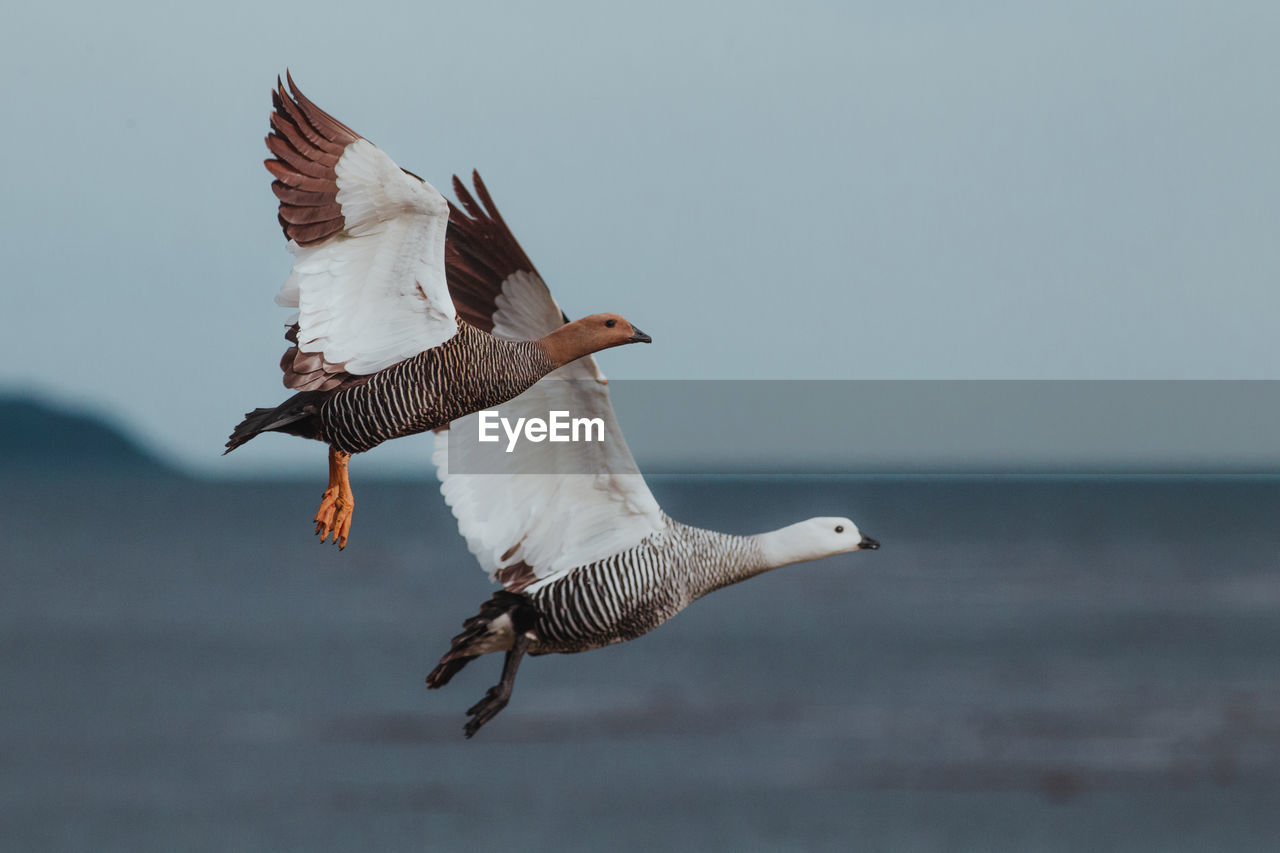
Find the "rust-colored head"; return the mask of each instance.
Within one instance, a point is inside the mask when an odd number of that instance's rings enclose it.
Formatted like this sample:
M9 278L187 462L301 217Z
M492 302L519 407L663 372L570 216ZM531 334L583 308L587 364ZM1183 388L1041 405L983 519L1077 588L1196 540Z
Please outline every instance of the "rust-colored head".
M557 368L581 357L607 348L632 343L650 343L652 339L620 315L605 313L588 316L566 324L542 339L543 347Z

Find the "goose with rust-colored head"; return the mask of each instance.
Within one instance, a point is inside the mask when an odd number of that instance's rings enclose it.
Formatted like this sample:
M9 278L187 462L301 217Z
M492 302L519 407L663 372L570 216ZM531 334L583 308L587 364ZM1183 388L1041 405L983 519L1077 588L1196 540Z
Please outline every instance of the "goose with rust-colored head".
M617 314L594 315L534 337L513 337L487 320L478 327L455 306L445 275L446 233L450 226L450 205L433 186L397 166L385 153L306 99L290 79L274 89L266 167L275 179L271 186L280 203L278 217L294 259L292 270L275 301L298 312L287 323L288 348L281 360L285 387L297 392L278 406L251 410L225 444L228 453L263 432L278 432L323 441L329 446L329 481L314 521L316 535L346 547L355 503L348 475L349 457L394 438L443 427L454 419L513 399L550 372L596 351L651 339ZM558 321L564 316L548 294L537 310L553 310Z

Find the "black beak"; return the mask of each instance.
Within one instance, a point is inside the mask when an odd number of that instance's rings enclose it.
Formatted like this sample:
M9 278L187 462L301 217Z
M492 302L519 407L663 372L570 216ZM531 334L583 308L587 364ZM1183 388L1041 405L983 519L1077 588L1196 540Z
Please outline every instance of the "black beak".
M633 326L633 335L628 339L627 343L635 343L639 342L646 343L652 343L652 337Z
M880 547L880 543L874 539L864 535L859 544L859 550L878 550Z

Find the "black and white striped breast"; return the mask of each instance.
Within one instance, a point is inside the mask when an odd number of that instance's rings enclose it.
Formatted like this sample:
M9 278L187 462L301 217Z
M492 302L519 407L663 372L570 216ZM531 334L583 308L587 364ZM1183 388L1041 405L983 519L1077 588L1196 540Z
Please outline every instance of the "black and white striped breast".
M370 376L365 382L338 391L325 401L320 411L324 439L338 449L350 453L363 452L387 440L434 429L473 412L500 404L519 395L554 367L536 341L511 342L495 338L465 323L459 323L459 332L447 342Z
M760 563L759 549L751 540L687 526L667 519L664 533L605 560L574 570L565 576L526 591L539 612L533 654L579 652L633 639L658 627L708 591L733 582L728 578L743 576Z

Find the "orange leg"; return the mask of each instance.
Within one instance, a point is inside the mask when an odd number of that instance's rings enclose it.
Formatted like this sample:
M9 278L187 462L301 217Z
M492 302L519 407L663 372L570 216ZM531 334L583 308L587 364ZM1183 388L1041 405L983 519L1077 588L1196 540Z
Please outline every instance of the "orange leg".
M344 548L348 538L354 506L354 500L348 477L348 463L351 455L331 447L329 453L329 484L322 497L322 502L314 520L316 527L316 534L320 536L322 542L326 541L331 532L333 535L333 542L339 546L340 550Z

